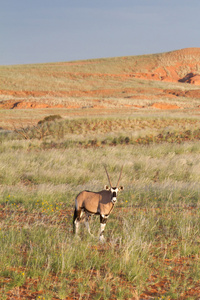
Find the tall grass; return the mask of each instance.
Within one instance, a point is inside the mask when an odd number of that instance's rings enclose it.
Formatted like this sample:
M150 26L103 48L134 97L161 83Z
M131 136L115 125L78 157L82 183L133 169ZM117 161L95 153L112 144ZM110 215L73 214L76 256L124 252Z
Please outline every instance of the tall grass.
M200 205L199 198L200 160L199 156L200 142L196 140L178 143L126 144L113 146L93 147L88 148L77 146L61 148L50 147L47 151L42 148L43 141L37 139L29 140L10 140L5 138L1 140L0 179L0 294L2 299L23 296L38 299L66 299L70 298L81 299L138 299L151 297L155 299L184 299L197 297L199 283ZM75 238L72 233L72 218L75 195L84 189L99 191L108 181L102 164L106 164L113 183L117 180L122 164L124 165L121 183L126 189L119 195L117 204L107 223L105 231L106 243L98 243L99 219L95 215L91 221L91 230L97 238L89 237L83 223L80 236ZM74 133L66 133L65 137L79 139L83 133L75 130ZM97 139L101 135L96 131ZM117 124L113 121L113 127Z

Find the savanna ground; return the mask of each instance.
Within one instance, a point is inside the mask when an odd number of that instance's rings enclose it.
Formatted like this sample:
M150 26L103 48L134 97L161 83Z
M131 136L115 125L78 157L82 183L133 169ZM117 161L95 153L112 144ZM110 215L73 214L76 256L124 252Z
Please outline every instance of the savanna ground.
M0 135L0 299L183 299L200 299L200 135L198 86L180 82L164 82L140 79L124 75L128 71L119 67L114 60L96 62L102 69L94 76L87 74L98 68L93 61L87 64L70 64L31 66L2 67L0 125L3 129ZM79 237L74 237L72 231L72 219L75 196L84 189L99 191L108 183L104 168L105 163L113 183L117 181L121 167L124 166L121 182L125 190L119 194L117 203L107 223L105 231L106 243L99 243L98 236L100 226L98 217L94 216L91 221L91 230L95 237L88 236L84 223ZM130 57L121 61L124 69L124 60L128 69ZM105 78L99 75L100 72L109 74ZM111 76L111 68L115 74L124 76ZM35 104L46 103L46 108ZM112 64L105 70L106 64ZM49 119L48 115L57 115ZM185 73L178 77L183 78Z
M125 117L120 119L101 117L74 120L72 124L65 120L51 122L54 135L50 135L42 140L35 137L26 140L18 133L2 135L0 147L1 191L0 237L1 241L0 272L0 291L1 299L198 299L200 292L200 262L199 257L200 235L200 204L199 200L200 160L200 132L198 119L192 118L147 118ZM117 181L121 166L124 165L121 183L126 189L120 194L115 208L108 221L105 233L106 242L102 244L98 242L99 218L94 217L90 225L96 238L88 236L83 224L80 238L74 238L72 231L72 219L75 195L83 189L101 190L108 181L102 164L106 164L113 182Z

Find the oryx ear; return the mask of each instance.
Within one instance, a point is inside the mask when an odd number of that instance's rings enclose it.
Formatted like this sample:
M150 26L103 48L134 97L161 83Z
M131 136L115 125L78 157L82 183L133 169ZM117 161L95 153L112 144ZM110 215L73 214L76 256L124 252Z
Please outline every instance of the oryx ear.
M110 187L106 185L105 185L104 189L108 191L109 189L110 191Z
M125 187L121 186L117 189L120 191L124 190L124 188Z

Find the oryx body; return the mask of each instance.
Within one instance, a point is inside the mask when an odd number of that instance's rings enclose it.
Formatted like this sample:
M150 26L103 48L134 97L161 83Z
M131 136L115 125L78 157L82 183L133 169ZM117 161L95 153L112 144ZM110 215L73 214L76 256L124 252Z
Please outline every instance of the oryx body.
M116 187L113 187L111 183L110 178L107 172L106 168L105 168L108 178L111 187L106 186L104 190L97 192L87 191L83 191L76 196L75 202L75 206L73 223L74 227L74 232L77 233L79 228L79 224L84 215L86 218L86 225L89 233L90 233L89 222L89 217L93 214L100 215L100 240L104 239L103 235L107 220L109 216L112 211L117 200L117 193L121 190L123 190L123 187L118 187L119 182L121 177L122 169L121 170L120 176Z

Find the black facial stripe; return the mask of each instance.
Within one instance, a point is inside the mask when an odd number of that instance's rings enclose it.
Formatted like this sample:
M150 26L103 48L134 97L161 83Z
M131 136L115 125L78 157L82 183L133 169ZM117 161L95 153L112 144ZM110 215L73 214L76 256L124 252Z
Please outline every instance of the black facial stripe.
M115 197L116 197L117 193L115 192L114 191L112 196Z

